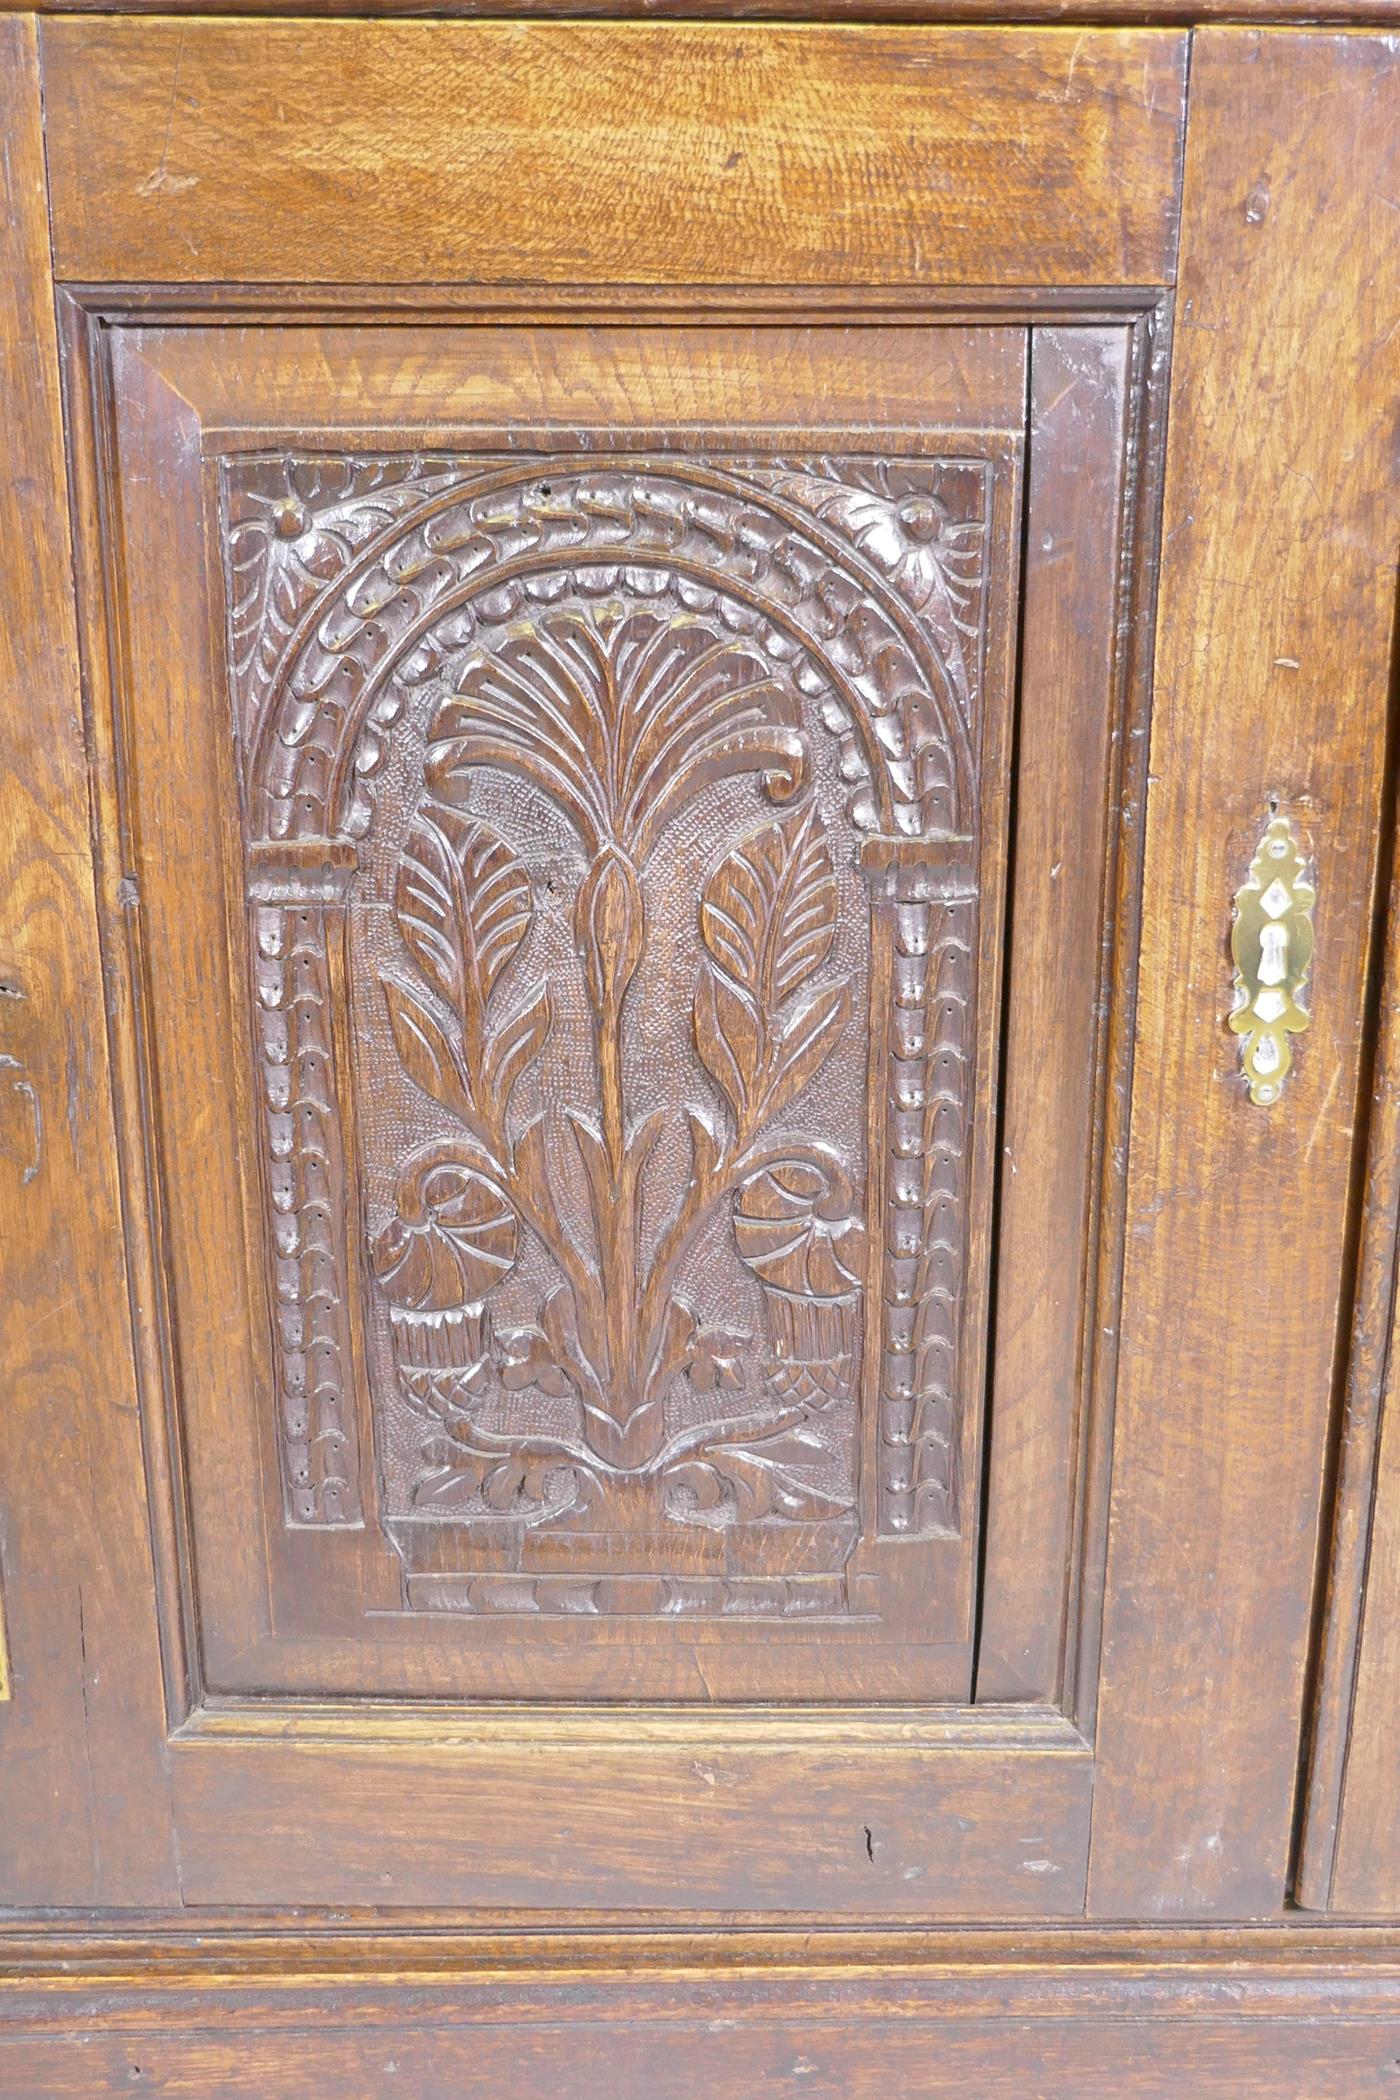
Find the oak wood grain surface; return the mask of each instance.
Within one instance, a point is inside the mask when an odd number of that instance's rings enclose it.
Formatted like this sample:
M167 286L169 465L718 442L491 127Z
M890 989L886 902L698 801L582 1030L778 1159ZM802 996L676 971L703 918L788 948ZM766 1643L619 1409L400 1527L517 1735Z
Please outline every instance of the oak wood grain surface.
M664 1734L623 1717L612 1740L552 1741L525 1719L517 1734L433 1745L430 1731L376 1745L365 1727L344 1740L244 1735L207 1729L177 1743L172 1761L186 1898L195 1904L344 1902L649 1911L662 1890L668 1903L705 1913L916 1916L1071 1916L1080 1912L1091 1767L1085 1752L1047 1723L1043 1740L939 1746L936 1728L914 1726L880 1744L852 1740L837 1719L822 1738L775 1724L740 1741L723 1721ZM382 1845L382 1817L393 1799L397 1836L391 1852ZM318 1796L334 1813L307 1813Z
M1353 1934L942 1933L573 1937L560 1941L357 1930L267 1941L213 1927L197 1944L30 1934L25 1961L0 1988L5 2023L0 2056L7 2092L33 2100L149 2089L188 2094L340 2093L356 2100L385 2089L437 2094L449 2078L523 2091L691 2095L701 2064L705 2091L725 2095L752 2092L879 2095L893 2078L936 2100L959 2092L1066 2100L1101 2091L1175 2100L1184 2090L1214 2100L1377 2100L1392 2084L1400 1984L1394 1954Z
M1153 284L1168 279L1174 247L1176 149L1183 112L1185 40L1170 31L1105 33L749 27L722 34L678 24L309 23L292 25L68 19L44 25L45 91L58 275L83 281L698 283Z
M1377 864L1400 499L1393 463L1400 285L1385 170L1400 142L1400 58L1390 41L1223 30L1202 30L1194 50L1159 607L1121 1370L1118 1395L1090 1906L1116 1915L1272 1911L1284 1898L1332 1394L1347 1283L1347 1213L1362 1056L1365 978ZM1272 808L1291 815L1316 859L1318 894L1312 1028L1277 1111L1250 1106L1220 1017L1229 1000L1228 907Z
M162 1902L176 1893L161 1756L162 1705L150 1598L152 1581L140 1436L130 1356L122 1219L115 1167L102 973L98 952L53 309L50 291L34 23L12 18L0 25L0 98L6 142L0 191L0 370L9 450L0 488L0 527L9 550L0 584L0 1343L4 1365L4 1481L0 1488L0 1569L11 1652L14 1697L0 1705L0 1886L8 1903Z
M1400 47L1320 20L1400 21L1397 0L1320 0L1304 30L1202 27L1218 0L1009 0L992 27L982 0L810 8L678 0L669 20L480 20L235 0L222 12L0 8L6 473L0 487L0 1226L3 1230L0 1561L16 1693L0 1710L0 2083L5 2096L435 2092L942 2094L1384 2100L1400 2066L1400 1839L1394 1790L1400 1542L1389 1035L1365 1132L1379 896L1388 879L1400 386ZM1292 817L1318 882L1311 1027L1276 1108L1250 1106L1230 1034L1229 904L1275 808ZM1319 1629L1319 1731L1298 1896L1289 1885ZM1240 0L1231 16L1296 22L1294 0ZM1150 757L1142 751L1161 509ZM660 751L635 796L613 756ZM692 1464L657 1487L678 1426Z
M1329 23L1384 26L1400 19L1398 0L665 0L665 5L619 9L617 0L440 0L432 14L449 18L546 18L555 16L613 18L625 12L685 20L743 21L751 18L829 23L896 22L995 26L1022 21L1096 26L1189 25L1218 20L1304 26ZM225 0L220 14L273 18L335 16L397 17L423 15L423 0ZM201 0L81 0L47 0L39 9L25 10L23 0L0 0L0 11L28 11L43 15L89 14L178 17L209 12Z

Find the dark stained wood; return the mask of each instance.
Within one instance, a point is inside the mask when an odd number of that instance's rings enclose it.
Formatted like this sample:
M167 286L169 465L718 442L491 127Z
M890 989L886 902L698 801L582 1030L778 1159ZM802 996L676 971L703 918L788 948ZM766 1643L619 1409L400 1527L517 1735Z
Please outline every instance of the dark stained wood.
M101 969L98 953L48 245L34 24L11 18L0 25L0 100L6 140L0 189L0 388L6 405L7 459L0 485L0 528L7 551L0 581L0 1210L4 1479L0 1489L0 1559L14 1696L0 1707L0 1894L11 1904L163 1903L176 1895L161 1749L161 1694L140 1436L131 1363Z
M535 1939L381 1930L259 1940L212 1926L196 1944L28 1936L0 1990L0 2077L15 2100L84 2100L151 2089L180 2095L291 2093L374 2100L386 2090L419 2100L451 2090L688 2100L698 2091L727 2100L759 2090L802 2100L874 2100L894 2088L946 2100L973 2090L981 2100L1082 2100L1085 2094L1133 2095L1133 2100L1376 2100L1389 2089L1400 2038L1400 1977L1393 1954L1340 1934L1160 1938L1035 1933L727 1936Z
M1002 32L741 28L722 34L677 24L187 24L68 19L44 25L45 88L59 275L81 281L698 283L1149 284L1168 281L1174 246L1176 157L1183 106L1185 40L1170 32Z
M1122 1368L1118 1391L1090 1905L1099 1914L1268 1914L1283 1902L1339 1317L1346 1280L1346 1215L1360 1069L1364 979L1376 867L1400 502L1390 454L1400 297L1391 207L1400 60L1386 41L1203 30L1194 48L1151 755ZM1317 861L1317 959L1309 998L1314 1016L1281 1103L1270 1112L1249 1105L1223 1017L1230 1003L1229 906L1274 804L1292 817Z
M8 102L0 356L10 417L0 632L0 1225L1 1576L16 1679L0 1723L0 2090L8 2094L690 2094L1384 2095L1399 2065L1400 1431L1385 1398L1396 1304L1389 1034L1380 1039L1368 1206L1357 1126L1373 997L1397 545L1396 41L1223 28L1182 32L1100 26L1125 0L1037 29L866 22L536 21L164 18L59 7L37 25L0 8L0 83ZM1309 1031L1276 1109L1248 1104L1230 1032L1229 904L1276 805L1312 854L1319 893ZM1296 1798L1317 1629L1322 1679L1299 1894L1330 1920L1288 1907ZM1272 1920L1264 1929L1138 1929L1169 1917ZM1175 324L1168 486L1160 483L1167 341ZM1161 523L1152 751L1145 736Z

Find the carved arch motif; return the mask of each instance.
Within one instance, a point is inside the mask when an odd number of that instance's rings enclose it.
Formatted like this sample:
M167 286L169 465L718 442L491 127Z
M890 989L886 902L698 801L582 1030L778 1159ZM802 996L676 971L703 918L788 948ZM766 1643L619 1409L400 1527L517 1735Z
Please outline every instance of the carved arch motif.
M342 503L340 529L294 493L266 521L244 518L234 527L233 550L252 570L278 536L316 546L312 573L340 563L333 581L284 613L285 642L244 726L250 822L256 837L362 836L372 816L372 783L403 697L394 687L432 677L449 651L468 646L481 618L499 623L550 602L567 575L595 596L631 589L647 600L664 594L697 613L724 599L728 616L768 628L769 646L815 659L846 706L850 720L831 725L867 763L869 776L852 795L862 829L914 836L959 832L976 802L970 721L977 684L986 518L954 519L932 491L888 491L889 463L874 462L873 488L851 490L825 461L752 467L743 475L687 460L579 459L495 462L463 486L429 487L410 508L399 485ZM241 603L266 602L244 588Z
M668 1453L653 1390L661 1373L721 1381L734 1346L663 1289L630 1320L632 1360L619 1374L578 1258L531 1334L492 1337L488 1283L533 1221L515 1162L530 1136L508 1128L511 1087L548 1037L548 994L524 995L488 1026L490 1000L528 929L529 887L506 841L484 835L453 788L481 764L541 769L518 696L589 650L606 669L619 634L702 666L676 721L713 720L702 763L761 775L776 815L715 864L713 887L762 892L765 868L806 857L814 897L826 847L802 793L805 724L837 739L851 825L866 841L874 924L888 951L888 1126L885 1132L875 1528L891 1535L949 1528L956 1520L955 1422L975 944L975 741L985 610L989 470L980 462L571 457L542 460L259 460L224 467L231 651L243 762L274 1242L273 1282L289 1518L332 1524L361 1514L349 1387L348 1192L328 998L357 844L369 834L384 748L414 688L441 690L412 850L418 890L398 916L418 968L386 987L396 1040L439 1100L459 1086L465 1139L452 1157L406 1158L396 1218L376 1238L372 1265L391 1302L402 1389L446 1427L447 1454L477 1504L539 1521L574 1504L596 1472L667 1465L670 1506L699 1521L739 1505L770 1515L791 1489L767 1455L793 1425L775 1412L768 1443L729 1436ZM735 1245L763 1293L769 1362L800 1423L830 1380L858 1380L866 1221L840 1159L761 1120L743 1142L746 1098L799 1021L814 1040L787 1043L796 1081L841 1035L840 987L791 978L792 1005L758 1013L720 906L709 912L693 1022L697 1048L733 1119L729 1137L692 1129L692 1182L732 1205ZM671 785L651 766L651 798L602 806L576 766L550 778L590 855L574 913L598 1031L602 1114L581 1143L603 1268L638 1146L609 1068L645 915L637 862ZM493 1370L525 1387L572 1386L590 1430L577 1449L495 1448L473 1423L472 1393ZM497 958L454 963L421 900L437 892L464 926L495 912ZM613 1291L634 1255L623 1219Z

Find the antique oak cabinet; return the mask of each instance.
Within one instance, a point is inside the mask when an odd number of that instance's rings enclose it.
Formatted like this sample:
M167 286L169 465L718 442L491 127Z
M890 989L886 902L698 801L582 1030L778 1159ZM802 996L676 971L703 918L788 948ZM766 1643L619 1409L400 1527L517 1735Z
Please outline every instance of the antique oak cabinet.
M1382 2096L1400 2093L1400 1406L1394 1367L1400 1168L1400 896L1393 891L1391 683L1400 523L1400 49L1394 5L1016 0L656 9L310 12L234 2L226 12L0 11L0 1225L0 1595L0 2095L651 2096Z

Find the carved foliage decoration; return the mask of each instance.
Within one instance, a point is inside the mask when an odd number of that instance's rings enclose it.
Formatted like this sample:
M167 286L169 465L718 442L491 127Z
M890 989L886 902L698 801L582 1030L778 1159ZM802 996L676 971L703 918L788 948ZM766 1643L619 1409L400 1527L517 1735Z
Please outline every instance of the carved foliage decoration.
M615 1477L656 1474L671 1504L805 1507L801 1485L784 1477L775 1440L820 1402L851 1390L863 1239L848 1176L808 1141L773 1137L776 1122L833 1049L851 1016L850 986L836 982L797 998L831 949L837 903L829 851L803 783L807 764L793 696L751 649L689 615L625 611L615 603L587 613L564 610L511 634L498 653L474 655L430 728L423 797L399 867L395 916L432 997L395 973L383 978L394 1041L406 1072L459 1126L458 1142L408 1162L395 1217L375 1241L375 1269L391 1300L404 1396L429 1405L439 1432L426 1494L436 1508L476 1504L532 1520L597 1500ZM725 855L707 884L699 917L706 949L691 1011L695 1045L729 1105L723 1125L688 1105L689 1171L649 1249L642 1242L642 1183L666 1111L633 1107L623 1058L627 1000L648 940L645 872L666 826L702 784L753 770L792 811ZM597 1058L593 1097L565 1106L588 1196L590 1234L579 1234L548 1163L543 1112L525 1121L512 1112L516 1084L549 1043L550 989L518 968L533 918L529 877L509 845L462 810L481 766L515 770L564 812L586 856L571 915ZM709 1324L675 1285L696 1235L728 1204L741 1257L770 1278L778 1329L765 1401L667 1433L666 1389L684 1375L721 1398L743 1338ZM489 1294L510 1269L522 1230L543 1246L553 1275L527 1323L496 1329ZM494 1428L473 1406L490 1365L506 1390L569 1401L571 1418L552 1433ZM801 1326L801 1307L826 1305L829 1263L801 1250L802 1234L829 1245L834 1230L845 1255L831 1349L823 1359L821 1327ZM458 1361L424 1378L452 1332ZM835 1225L819 1218L838 1190L847 1210ZM786 1215L763 1200L771 1187L796 1204Z
M987 470L982 462L600 460L586 457L478 462L470 476L438 459L400 465L265 462L226 493L239 563L229 591L239 609L230 646L240 663L251 821L258 837L364 835L388 736L416 685L434 678L483 623L504 622L557 600L571 584L593 599L624 591L765 632L767 647L800 666L798 684L808 696L827 691L825 727L842 740L857 824L910 836L970 827L973 796L970 719L979 680L985 586ZM274 607L280 644L270 668L252 633L260 606ZM315 502L318 473L330 500ZM328 579L315 591L307 571Z
M277 1015L325 1013L347 920L381 880L392 936L355 935L346 949L357 1035L382 1029L394 1063L355 1117L372 1185L370 1360L379 1433L417 1451L405 1520L515 1537L514 1574L462 1576L454 1608L596 1610L634 1540L639 1590L660 1610L840 1608L839 1571L862 1522L895 1536L957 1523L955 1464L976 927L973 737L985 626L988 468L979 462L599 460L242 461L224 468L230 614L268 1081L269 1176L289 1517L331 1523L361 1512L347 1369L355 1354L343 1228L359 1207L340 1140L349 1074L327 1023L299 1065ZM528 1575L520 1537L563 1527L578 1576ZM869 868L865 946L854 948L840 886ZM402 1416L392 1432L372 1365L381 1317ZM886 1125L868 1158L863 1117L833 1109L873 1083ZM695 869L685 925L656 920L681 865ZM775 1524L818 1543L772 1563L761 1540ZM860 1410L873 1408L875 1475L860 1487ZM657 1528L675 1533L662 1593L649 1586ZM377 846L376 786L392 779L394 818ZM284 951L297 927L313 929L289 978ZM584 1534L613 1539L591 1575ZM704 1544L759 1540L727 1562ZM885 1048L867 1083L871 1031Z

